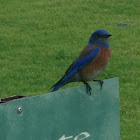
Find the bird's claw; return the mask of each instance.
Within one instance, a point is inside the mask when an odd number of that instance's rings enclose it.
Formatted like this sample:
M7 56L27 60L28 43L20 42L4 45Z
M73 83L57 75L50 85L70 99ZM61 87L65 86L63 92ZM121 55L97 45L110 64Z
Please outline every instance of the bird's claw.
M87 94L91 96L91 89L90 85L86 82L83 83L86 85L86 90Z
M92 80L95 82L99 82L100 83L100 87L102 88L99 89L102 89L104 81L102 80Z

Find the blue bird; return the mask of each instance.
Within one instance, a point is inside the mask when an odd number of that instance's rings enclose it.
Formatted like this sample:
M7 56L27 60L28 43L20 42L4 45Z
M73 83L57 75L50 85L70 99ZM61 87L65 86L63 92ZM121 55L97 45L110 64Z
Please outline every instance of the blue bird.
M108 63L111 56L111 51L109 43L109 38L111 35L109 32L103 29L99 29L101 30L95 30L97 31L93 32L89 40L87 45L82 51L79 56L70 66L67 70L64 75L57 83L52 86L53 90L51 91L56 91L63 86L71 82L75 82L77 81L82 82L86 85L86 89L88 94L91 95L91 88L89 84L88 85L88 81L95 81L100 82L101 88L102 88L103 81L101 80L96 80L97 77L103 73L106 68Z

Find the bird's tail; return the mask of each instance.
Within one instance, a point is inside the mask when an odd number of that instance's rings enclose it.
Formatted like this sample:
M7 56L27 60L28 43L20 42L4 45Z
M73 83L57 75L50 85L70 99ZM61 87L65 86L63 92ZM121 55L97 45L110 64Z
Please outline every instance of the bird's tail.
M52 92L56 91L60 88L68 83L69 83L69 82L65 80L65 76L63 76L58 82L51 87L52 88L53 88Z
M77 70L78 69L74 69L73 71L67 74L66 72L65 74L57 83L52 86L53 89L52 92L57 90L61 87L71 82L74 82L75 80L75 78L73 76L76 74Z

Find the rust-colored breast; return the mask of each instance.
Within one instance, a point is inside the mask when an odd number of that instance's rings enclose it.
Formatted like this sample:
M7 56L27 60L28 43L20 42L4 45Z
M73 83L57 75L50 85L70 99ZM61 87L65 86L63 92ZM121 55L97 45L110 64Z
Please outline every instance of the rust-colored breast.
M79 72L81 79L81 80L86 81L93 80L97 77L103 72L107 65L109 61L109 59L111 55L111 51L112 50L101 47L99 47L101 50L100 54L94 59L96 60L94 60L90 63L87 65L80 71Z

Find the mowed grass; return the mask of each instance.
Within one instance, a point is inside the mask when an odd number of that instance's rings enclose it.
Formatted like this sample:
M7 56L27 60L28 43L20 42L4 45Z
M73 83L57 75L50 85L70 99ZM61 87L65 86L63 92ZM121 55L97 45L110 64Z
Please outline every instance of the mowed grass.
M106 79L114 77L120 77L120 88L121 134L121 140L140 140L140 59L140 35L139 0L123 0L125 1L117 0L110 1L108 0L100 0L96 1L90 0L47 0L26 0L22 1L16 0L0 0L0 75L0 98L15 95L24 95L31 96L51 92L50 87L62 77L65 71L69 66L77 57L82 49L85 47L92 32L98 29L106 29L113 35L110 39L110 42L112 51L112 55L110 63L104 74L98 79ZM116 25L120 23L125 23L129 25L126 27L120 27ZM64 87L65 88L79 85L79 83L71 84Z

